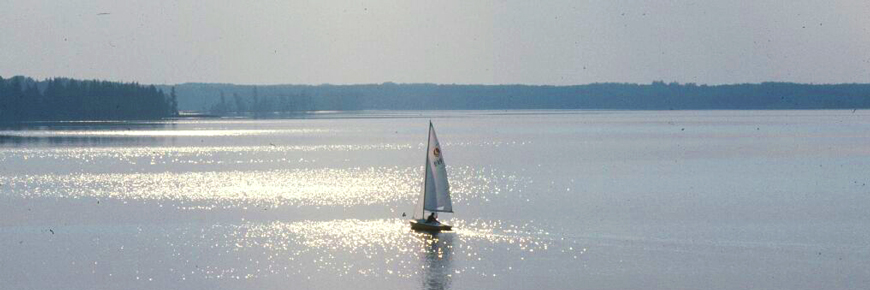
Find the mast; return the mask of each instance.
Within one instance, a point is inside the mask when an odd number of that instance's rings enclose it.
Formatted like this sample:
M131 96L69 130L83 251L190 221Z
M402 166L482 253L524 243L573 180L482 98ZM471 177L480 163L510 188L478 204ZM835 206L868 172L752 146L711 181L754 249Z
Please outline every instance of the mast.
M424 181L422 187L422 192L420 202L419 202L421 210L421 218L425 218L425 208L426 194L427 194L426 190L426 186L428 181L429 171L430 170L429 165L429 149L430 151L432 125L431 120L429 122L430 124L429 129L427 132L428 137L427 138L427 147L425 152L426 156L424 166Z

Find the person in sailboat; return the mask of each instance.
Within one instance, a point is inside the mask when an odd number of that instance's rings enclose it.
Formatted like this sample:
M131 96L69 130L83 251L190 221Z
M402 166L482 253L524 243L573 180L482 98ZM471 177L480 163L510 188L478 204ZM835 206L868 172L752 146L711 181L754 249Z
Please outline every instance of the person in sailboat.
M437 223L437 219L434 212L432 212L428 217L426 221L428 223Z

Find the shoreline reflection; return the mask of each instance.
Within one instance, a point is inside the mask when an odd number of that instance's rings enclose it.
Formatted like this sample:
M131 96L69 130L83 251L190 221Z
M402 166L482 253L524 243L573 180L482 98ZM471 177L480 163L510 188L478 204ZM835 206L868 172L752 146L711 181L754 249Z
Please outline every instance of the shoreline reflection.
M40 122L16 124L0 124L0 145L16 147L43 146L47 147L71 145L125 146L141 144L152 144L163 143L174 144L177 136L171 135L163 136L152 132L175 132L177 127L174 123L119 121L107 121L105 122ZM139 134L135 132L146 132Z

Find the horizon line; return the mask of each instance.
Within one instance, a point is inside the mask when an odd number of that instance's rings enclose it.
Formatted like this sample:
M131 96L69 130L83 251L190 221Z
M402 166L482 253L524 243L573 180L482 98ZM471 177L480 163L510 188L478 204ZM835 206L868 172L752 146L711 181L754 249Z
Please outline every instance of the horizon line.
M475 83L447 83L425 82L404 82L386 81L378 83L373 82L365 83L321 83L317 84L307 83L268 83L262 84L219 82L203 82L193 81L174 83L144 83L137 81L117 80L93 78L81 78L62 76L58 76L38 78L17 74L3 79L10 79L18 77L28 78L38 81L46 81L52 79L70 79L86 81L104 81L126 83L137 83L141 85L167 86L194 85L229 85L255 87L260 86L309 86L313 87L322 86L367 86L390 85L425 85L448 86L515 86L538 87L568 87L594 85L608 84L631 85L652 85L658 83L662 83L666 85L676 84L681 85L714 86L751 85L757 85L771 83L805 85L870 85L870 82L858 83L860 82L823 82L819 83L811 82L781 81L771 81L723 83L705 83L653 80L645 83L612 81L571 84L544 84L522 83L505 83L497 84Z

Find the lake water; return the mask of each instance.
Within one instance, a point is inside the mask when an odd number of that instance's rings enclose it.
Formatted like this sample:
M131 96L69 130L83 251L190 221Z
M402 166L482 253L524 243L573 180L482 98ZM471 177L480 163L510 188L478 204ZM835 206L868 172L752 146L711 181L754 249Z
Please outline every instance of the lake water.
M323 113L286 120L201 119L154 122L36 123L0 128L0 289L639 289L868 289L870 278L870 111L428 111L396 112ZM429 119L438 131L450 180L456 214L443 216L456 230L434 235L410 231L407 221L420 194Z

